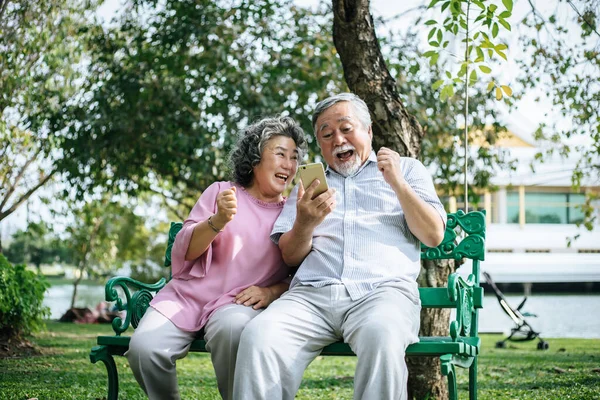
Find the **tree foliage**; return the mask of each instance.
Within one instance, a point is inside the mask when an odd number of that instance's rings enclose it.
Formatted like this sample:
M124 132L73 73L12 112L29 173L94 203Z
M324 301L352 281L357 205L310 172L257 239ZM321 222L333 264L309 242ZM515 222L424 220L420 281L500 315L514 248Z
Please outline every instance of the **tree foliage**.
M454 95L456 91L456 86L471 86L478 82L478 74L489 74L493 71L489 63L497 57L507 60L506 51L509 47L504 43L498 42L501 29L511 30L512 28L508 20L512 15L513 7L513 0L502 0L502 9L496 4L487 0L430 0L428 8L440 7L442 22L432 18L424 23L430 28L427 40L432 49L424 53L424 57L429 57L431 66L435 65L442 54L446 53L444 58L454 59L455 63L448 63L450 68L446 68L443 75L433 85L434 90L440 88L440 100L444 101ZM493 80L488 83L487 91L495 90L495 98L500 101L504 95L511 96L513 91L509 86L499 84ZM458 42L458 52L454 55L449 52L451 42ZM448 57L449 53L455 57ZM451 68L453 65L459 68Z
M93 10L95 5L93 1L82 2L75 0L2 0L0 4L0 160L0 221L12 213L30 196L47 182L56 173L55 162L61 155L53 150L55 146L54 135L64 127L62 122L70 118L65 112L67 103L75 93L81 74L79 67L82 53L80 42L82 27L86 25L85 10Z
M224 162L237 133L250 122L269 115L286 113L301 122L306 130L310 129L308 116L316 100L333 88L341 87L340 72L329 37L322 34L318 16L295 6L289 1L242 1L233 7L227 1L167 1L160 5L155 1L135 0L113 28L93 27L87 49L91 58L88 78L82 96L72 109L78 120L59 140L66 156L59 165L81 194L96 184L133 194L146 190L158 192L191 208L199 193L215 180L226 179L227 172Z
M137 276L154 277L167 274L159 269L157 274L155 266L161 265L164 252L164 243L158 243L156 238L160 238L157 229L167 230L162 226L156 226L148 227L144 218L134 212L135 201L129 201L115 197L109 193L104 193L100 198L73 205L71 209L72 213L72 223L66 227L67 240L72 250L72 258L77 271L71 307L75 304L77 296L77 288L84 275L95 277L114 275L120 268L127 267L137 272ZM163 250L161 254L157 250L160 246Z
M29 223L26 230L22 230L15 233L9 246L4 253L8 260L13 263L26 263L35 265L39 272L42 264L51 264L57 261L67 263L71 263L71 253L70 246L53 232L52 226L44 221Z

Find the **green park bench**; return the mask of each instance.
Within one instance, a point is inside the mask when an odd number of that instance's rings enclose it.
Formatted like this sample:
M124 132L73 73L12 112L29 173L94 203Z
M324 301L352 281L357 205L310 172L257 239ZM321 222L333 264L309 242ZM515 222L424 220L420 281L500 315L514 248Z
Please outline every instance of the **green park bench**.
M442 373L448 379L450 399L457 400L457 388L455 367L469 368L469 391L471 400L477 399L477 357L480 350L481 342L478 336L478 309L482 307L483 297L483 290L479 285L480 261L484 260L485 246L485 212L476 211L466 213L460 211L448 215L447 226L443 242L435 248L422 247L421 258L427 260L467 258L473 260L471 273L466 280L456 273L449 275L447 287L419 288L422 308L456 308L456 319L450 322L449 336L439 337L420 337L420 342L410 345L405 353L411 357L419 356L440 357ZM118 374L113 355L122 356L128 349L130 337L123 335L131 325L135 329L149 305L154 294L167 284L164 278L154 284L145 284L127 277L113 277L105 285L105 301L115 302L119 310L126 312L125 320L118 317L113 320L112 325L115 334L111 336L99 336L96 341L98 345L92 348L90 355L91 362L103 361L108 373L108 400L118 399ZM350 356L355 355L348 345L342 342L336 342L324 348L321 355L328 356ZM165 266L171 266L171 249L176 235L182 227L182 223L171 223L165 259ZM190 352L206 352L205 343L201 334L191 345Z

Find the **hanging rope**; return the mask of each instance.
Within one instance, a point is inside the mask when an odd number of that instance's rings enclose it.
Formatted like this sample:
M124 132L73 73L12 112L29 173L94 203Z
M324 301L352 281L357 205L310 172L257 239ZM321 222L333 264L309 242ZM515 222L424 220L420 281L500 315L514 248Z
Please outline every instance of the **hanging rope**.
M464 203L465 213L468 213L469 206L468 201L468 180L467 176L468 162L468 103L469 105L468 96L468 79L466 79L465 94L465 122L464 145L465 154L464 167ZM467 74L469 69L467 64Z

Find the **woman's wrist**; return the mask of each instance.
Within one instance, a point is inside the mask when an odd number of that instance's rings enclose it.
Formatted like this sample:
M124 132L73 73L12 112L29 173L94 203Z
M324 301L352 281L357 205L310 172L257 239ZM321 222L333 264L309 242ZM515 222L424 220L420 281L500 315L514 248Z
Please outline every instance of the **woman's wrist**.
M219 233L222 232L226 224L219 220L217 214L214 214L209 217L207 221L209 226L215 233Z

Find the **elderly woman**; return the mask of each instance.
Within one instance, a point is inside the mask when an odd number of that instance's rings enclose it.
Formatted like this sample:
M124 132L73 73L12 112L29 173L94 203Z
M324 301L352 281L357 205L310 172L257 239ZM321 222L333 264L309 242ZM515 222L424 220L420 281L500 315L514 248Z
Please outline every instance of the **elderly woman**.
M224 399L231 399L237 351L241 333L247 323L289 288L289 269L283 262L278 247L268 238L274 223L281 211L285 201L282 193L295 174L306 145L303 131L295 121L288 117L264 119L248 127L240 138L230 158L233 171L233 182L217 182L208 187L197 202L176 238L172 250L172 280L156 295L133 335L126 355L136 379L150 399L179 399L175 362L187 354L190 344L203 327L205 332L206 347L210 351L220 393Z

